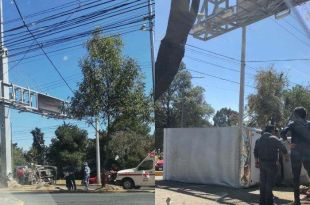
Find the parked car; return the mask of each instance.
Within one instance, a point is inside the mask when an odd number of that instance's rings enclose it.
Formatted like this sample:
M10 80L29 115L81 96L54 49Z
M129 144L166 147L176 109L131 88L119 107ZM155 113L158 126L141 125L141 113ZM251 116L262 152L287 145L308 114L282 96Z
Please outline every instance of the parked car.
M91 176L89 179L89 184L97 184L97 176Z
M164 160L157 160L155 164L155 170L158 171L163 171L163 168Z

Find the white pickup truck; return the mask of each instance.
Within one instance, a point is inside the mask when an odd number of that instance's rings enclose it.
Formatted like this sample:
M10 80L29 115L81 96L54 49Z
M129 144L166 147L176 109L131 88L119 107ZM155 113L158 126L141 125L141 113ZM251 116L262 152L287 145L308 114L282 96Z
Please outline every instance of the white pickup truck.
M138 166L134 168L121 170L117 172L116 183L122 185L124 189L128 189L137 188L144 186L155 186L155 155L153 152L148 154L148 155Z

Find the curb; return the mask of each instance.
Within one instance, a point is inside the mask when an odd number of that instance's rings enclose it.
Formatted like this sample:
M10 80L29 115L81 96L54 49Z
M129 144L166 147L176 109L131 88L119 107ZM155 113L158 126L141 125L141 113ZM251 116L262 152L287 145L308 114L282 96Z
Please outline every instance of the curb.
M155 189L151 190L87 190L89 191L83 190L70 191L66 190L7 190L7 192L14 193L73 193L71 194L80 193L142 193L140 192L154 193L155 191Z

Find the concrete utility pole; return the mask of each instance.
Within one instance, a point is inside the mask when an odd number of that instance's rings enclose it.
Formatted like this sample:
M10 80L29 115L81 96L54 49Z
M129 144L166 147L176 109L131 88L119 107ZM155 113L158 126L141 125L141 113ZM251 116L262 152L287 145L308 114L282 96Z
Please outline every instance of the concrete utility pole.
M244 25L242 28L242 41L241 56L241 60L240 79L240 84L239 103L239 128L240 134L242 134L242 130L244 113L244 96L245 78L245 70L246 46L246 28Z
M101 167L100 160L100 143L99 136L100 138L99 133L99 117L96 117L96 153L97 169L97 183L100 184L101 182L101 176L100 172Z
M154 47L154 29L153 14L152 1L153 0L149 0L149 6L148 4L149 14L149 24L150 40L151 57L152 69L152 74L153 88L153 92L155 92L155 64Z
M10 173L12 173L12 166L11 145L12 140L11 137L10 119L9 112L9 108L3 104L0 104L0 147L1 169L1 177L6 177ZM0 81L4 82L5 83L9 83L8 72L8 55L7 50L4 46L3 27L3 5L2 0L0 0L0 25L1 23L0 30L0 42L1 48L0 53L1 51L0 64ZM1 95L5 97L5 98L9 98L9 89L6 87L2 86L0 89Z

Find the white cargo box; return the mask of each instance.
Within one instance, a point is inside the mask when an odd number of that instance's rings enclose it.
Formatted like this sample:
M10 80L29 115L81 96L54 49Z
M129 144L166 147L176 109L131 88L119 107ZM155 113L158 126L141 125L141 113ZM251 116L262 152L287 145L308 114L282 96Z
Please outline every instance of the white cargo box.
M261 135L259 130L252 128L244 128L240 140L238 127L214 127L212 128L168 128L164 130L164 180L171 180L190 183L209 184L213 184L239 188L244 187L249 187L259 183L259 169L255 168L255 161L253 152L256 141ZM285 181L290 182L292 178L291 173L290 162L284 162L284 171ZM301 176L303 182L309 181L303 169Z

